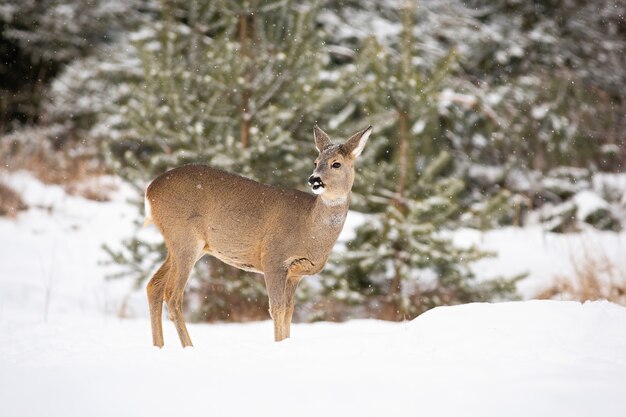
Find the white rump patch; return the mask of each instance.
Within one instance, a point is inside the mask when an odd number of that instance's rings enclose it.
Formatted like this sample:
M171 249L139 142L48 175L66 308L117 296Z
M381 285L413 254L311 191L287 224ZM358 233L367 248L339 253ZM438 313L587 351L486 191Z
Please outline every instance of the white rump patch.
M144 227L148 226L152 221L151 205L146 193L146 195L144 199L145 217Z
M145 213L146 218L150 218L152 217L151 212L151 205L147 195L146 195L144 199L144 203Z

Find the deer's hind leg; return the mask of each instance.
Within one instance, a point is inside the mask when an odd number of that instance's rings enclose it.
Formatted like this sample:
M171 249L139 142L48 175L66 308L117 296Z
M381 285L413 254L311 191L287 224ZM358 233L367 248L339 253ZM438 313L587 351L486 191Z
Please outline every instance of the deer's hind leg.
M170 258L168 253L168 255L163 263L153 276L149 282L146 289L149 303L149 310L151 322L153 345L160 348L164 345L162 325L162 310L164 291L170 270Z
M203 249L205 245L204 241L190 239L183 242L168 242L168 250L172 259L172 269L169 275L167 284L165 288L165 299L169 315L174 324L183 347L193 346L184 321L182 304L184 291L187 282L191 271L196 262L203 255Z

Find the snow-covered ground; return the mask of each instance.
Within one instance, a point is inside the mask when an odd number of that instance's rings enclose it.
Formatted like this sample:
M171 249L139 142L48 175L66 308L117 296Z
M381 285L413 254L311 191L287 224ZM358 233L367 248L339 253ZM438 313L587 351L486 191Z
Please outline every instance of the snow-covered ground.
M518 290L524 299L530 299L550 287L556 277L571 277L576 266L581 267L586 261L594 259L604 259L612 263L619 270L626 272L626 234L596 230L590 226L580 233L565 234L545 232L539 225L525 228L509 227L483 232L473 229L466 229L455 232L454 241L460 245L476 245L486 251L496 254L496 256L482 259L472 266L478 278L508 277L526 273L527 277L518 283Z
M623 396L626 385L626 308L605 302L581 304L572 302L532 301L523 303L477 304L433 309L410 323L388 323L373 321L355 321L343 324L296 324L290 340L279 343L271 342L272 328L269 322L232 325L190 325L195 348L182 350L170 322L165 327L166 347L161 350L149 346L148 321L77 317L27 327L13 326L3 320L0 335L0 416L159 416L164 415L279 416L624 416Z
M102 243L116 244L131 231L136 209L125 201L132 193L122 186L109 203L98 203L67 195L60 187L45 186L23 172L2 178L23 194L31 208L13 220L0 218L0 416L210 415L387 416L441 415L450 416L623 416L623 393L626 386L626 308L606 302L585 303L540 301L493 304L474 304L434 309L408 323L388 323L370 320L342 323L295 324L291 339L277 344L272 341L272 324L268 321L249 324L189 325L195 348L182 350L172 324L164 320L166 348L159 350L150 346L150 332L143 291L131 292L131 282L106 281ZM463 230L454 237L461 244L476 243L499 254L476 265L478 276L510 275L527 270L531 275L521 290L527 299L549 284L554 275L566 273L580 252L597 250L621 265L626 235L590 231L575 235L547 234L535 229L506 229L484 233ZM120 319L115 316L129 293L135 307L135 318ZM359 217L352 214L348 224L358 223Z
M61 186L44 185L24 171L9 175L5 174L2 178L22 195L23 200L31 209L20 213L15 220L0 217L0 322L28 321L36 322L62 314L108 313L118 308L122 296L128 293L129 283L118 281L108 283L105 279L106 271L102 264L107 258L102 248L103 244L117 245L134 230L132 224L137 215L136 208L127 202L132 192L121 183L119 190L111 195L113 201L102 203L68 195Z

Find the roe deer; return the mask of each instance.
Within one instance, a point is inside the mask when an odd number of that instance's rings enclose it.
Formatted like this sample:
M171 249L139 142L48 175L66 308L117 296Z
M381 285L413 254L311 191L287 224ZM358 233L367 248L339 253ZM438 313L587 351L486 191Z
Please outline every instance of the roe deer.
M145 197L146 211L146 225L153 222L161 232L167 248L167 257L148 284L147 288L154 346L160 347L164 345L162 327L162 307L164 299L170 317L174 323L183 347L192 346L182 313L183 292L193 265L205 254L210 254L228 264L244 270L263 274L269 296L270 314L273 320L275 342L289 337L296 287L303 276L316 274L322 270L341 231L347 214L355 172L354 168L355 160L362 151L371 132L371 126L357 133L340 145L333 144L327 134L315 125L314 132L315 144L319 154L315 161L315 168L308 182L316 196L293 189L286 189L263 184L243 177L201 165L188 165L173 169L159 176L148 186Z

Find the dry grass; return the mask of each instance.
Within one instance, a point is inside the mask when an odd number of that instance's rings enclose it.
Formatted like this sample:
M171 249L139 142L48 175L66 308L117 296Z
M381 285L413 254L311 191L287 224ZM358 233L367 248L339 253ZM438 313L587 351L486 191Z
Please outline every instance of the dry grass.
M94 201L110 201L111 193L116 190L116 186L110 182L103 181L101 176L86 180L64 184L64 188L68 194L82 197Z
M607 300L626 306L626 272L614 263L606 254L599 250L592 251L585 250L583 256L570 256L573 269L573 276L557 275L552 286L538 294L539 299L559 299L581 301Z
M27 170L44 183L61 185L70 195L75 195L97 201L109 201L111 192L115 190L109 184L107 185L100 181L94 180L106 173L105 169L94 163L92 159L86 156L73 156L67 150L49 151L39 149L34 153L14 157L10 166L12 170Z
M14 219L17 215L18 211L23 210L27 208L26 204L23 202L19 193L4 183L0 182L0 216L6 216Z
M108 173L102 161L93 152L87 152L85 147L69 146L56 148L50 138L57 132L52 128L30 128L0 138L0 161L4 167L11 171L25 170L30 172L44 183L61 185L69 194L78 195L91 200L102 201L108 201L114 188L96 179Z

